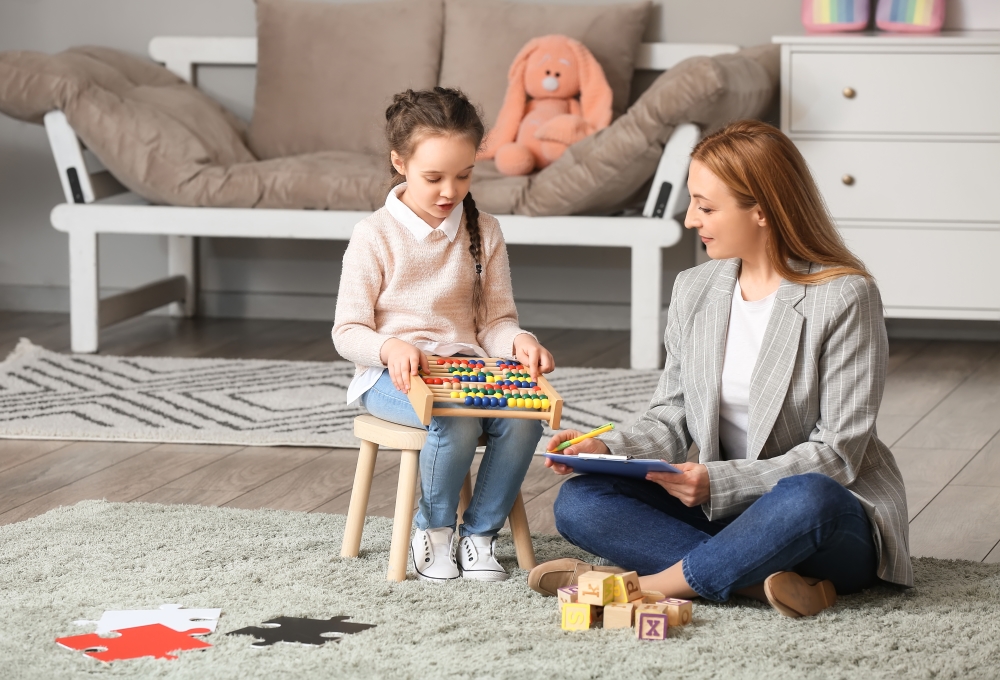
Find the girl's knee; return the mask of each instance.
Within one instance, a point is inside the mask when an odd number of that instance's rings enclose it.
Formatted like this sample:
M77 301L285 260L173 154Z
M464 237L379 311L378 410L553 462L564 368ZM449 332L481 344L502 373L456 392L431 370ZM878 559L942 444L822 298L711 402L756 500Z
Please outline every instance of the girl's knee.
M516 438L519 439L535 439L536 441L541 437L543 429L541 421L511 418L494 419L495 426L490 429L494 430L496 436Z
M429 432L439 437L464 446L470 446L474 449L477 444L482 431L479 419L475 418L453 417L433 417L429 428Z

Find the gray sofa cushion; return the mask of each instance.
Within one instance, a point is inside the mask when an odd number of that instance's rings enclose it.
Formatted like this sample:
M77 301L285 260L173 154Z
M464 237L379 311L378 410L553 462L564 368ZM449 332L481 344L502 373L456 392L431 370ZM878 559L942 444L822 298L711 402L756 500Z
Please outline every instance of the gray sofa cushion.
M376 153L384 151L384 113L395 94L408 88L427 89L437 85L441 58L443 14L443 0L395 0L344 4L295 0L257 0L258 52L254 113L249 128L249 146L258 158L267 159L331 150Z
M47 111L61 109L85 144L125 186L154 203L193 206L374 210L383 204L388 185L388 161L382 156L347 150L321 152L257 161L244 142L244 124L200 91L151 62L114 50L99 48L77 48L55 55L27 52L0 52L0 113L38 123ZM732 55L688 60L660 76L627 112L608 128L570 147L563 157L533 177L503 177L489 161L477 164L472 190L480 209L491 213L536 215L607 214L641 201L641 188L652 177L664 144L677 124L692 121L711 131L734 119L761 116L777 89L777 47L763 46Z

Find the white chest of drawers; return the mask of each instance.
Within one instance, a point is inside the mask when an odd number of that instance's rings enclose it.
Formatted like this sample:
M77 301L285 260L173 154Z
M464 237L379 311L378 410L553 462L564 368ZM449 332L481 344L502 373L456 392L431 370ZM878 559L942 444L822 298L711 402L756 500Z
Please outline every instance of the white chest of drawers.
M843 34L831 36L775 37L774 42L781 44L781 126L804 155L844 239L878 279L887 317L907 318L1000 320L1000 32L977 32L928 36Z

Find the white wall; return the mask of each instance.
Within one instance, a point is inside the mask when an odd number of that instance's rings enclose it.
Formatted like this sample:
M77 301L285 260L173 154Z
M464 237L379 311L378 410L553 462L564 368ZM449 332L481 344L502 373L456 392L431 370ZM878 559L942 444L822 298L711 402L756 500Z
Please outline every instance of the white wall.
M145 55L149 40L156 35L253 35L255 28L253 0L0 0L0 50L24 49L55 52L80 44L100 44ZM49 227L48 211L63 198L42 128L0 116L0 308L61 312L68 309L66 237ZM201 244L204 311L210 315L332 319L343 244L212 239ZM606 328L628 328L629 254L625 251L598 252L593 249L510 247L516 295L525 325ZM645 39L691 42L722 42L750 45L769 41L772 35L799 32L799 0L659 0ZM165 241L154 237L107 236L101 242L102 286L108 292L131 287L165 274ZM249 118L253 99L253 68L212 68L199 71L199 84L240 115ZM668 270L675 272L691 265L693 246L688 238L666 255ZM668 273L664 286L668 289L673 277ZM558 0L577 5L586 0Z

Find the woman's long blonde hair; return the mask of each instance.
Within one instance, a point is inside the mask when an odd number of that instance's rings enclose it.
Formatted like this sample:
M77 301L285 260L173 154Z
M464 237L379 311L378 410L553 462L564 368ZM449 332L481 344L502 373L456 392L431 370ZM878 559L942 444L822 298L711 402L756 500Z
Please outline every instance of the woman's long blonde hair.
M769 227L767 253L773 267L783 279L799 284L819 284L841 276L854 274L872 278L863 263L848 249L836 228L804 159L792 142L777 128L759 121L743 120L734 123L704 138L692 151L692 160L703 164L728 187L743 209L759 207ZM787 261L794 259L827 266L823 270L811 273L799 273Z

